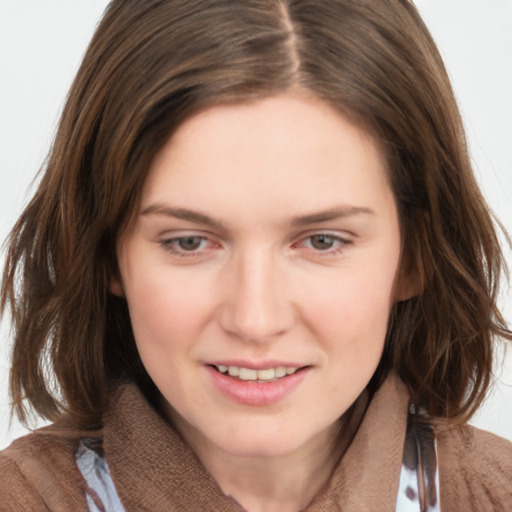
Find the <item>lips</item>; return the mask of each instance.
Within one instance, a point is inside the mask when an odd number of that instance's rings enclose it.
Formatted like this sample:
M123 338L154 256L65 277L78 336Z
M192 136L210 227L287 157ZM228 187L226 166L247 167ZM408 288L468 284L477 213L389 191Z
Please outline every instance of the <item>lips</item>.
M283 400L301 386L314 367L308 366L290 365L281 363L261 365L257 368L251 367L245 363L224 362L205 365L214 386L220 393L229 399L240 404L255 406L267 406L275 404Z

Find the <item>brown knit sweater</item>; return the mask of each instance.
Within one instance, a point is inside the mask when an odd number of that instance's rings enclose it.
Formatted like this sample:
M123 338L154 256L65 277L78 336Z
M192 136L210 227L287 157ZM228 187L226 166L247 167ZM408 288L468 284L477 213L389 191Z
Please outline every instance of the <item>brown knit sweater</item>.
M187 445L160 417L146 401L134 385L125 385L118 390L104 418L104 450L119 496L128 512L209 511L242 512L242 507L223 493ZM395 377L390 377L372 400L357 434L325 488L307 508L308 512L333 511L356 512L395 511L407 415L408 396L404 385ZM441 488L442 512L512 512L512 443L469 426L451 427L437 430ZM76 441L59 439L47 434L37 432L16 441L0 454L0 511L28 511L85 512L87 508L80 475L74 460Z

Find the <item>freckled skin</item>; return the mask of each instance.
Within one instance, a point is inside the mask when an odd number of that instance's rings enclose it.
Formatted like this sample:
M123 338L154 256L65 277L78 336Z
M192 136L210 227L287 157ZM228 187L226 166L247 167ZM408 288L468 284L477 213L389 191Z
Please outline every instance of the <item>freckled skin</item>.
M310 97L286 94L246 104L214 107L186 121L155 158L143 191L141 212L153 208L153 212L140 215L134 228L121 239L118 250L121 281L112 283L112 292L126 295L136 340L144 365L170 407L168 411L178 428L204 461L212 457L272 459L325 450L331 443L339 418L357 398L373 375L382 353L390 308L401 292L394 287L400 255L400 233L395 201L387 180L386 165L379 148L370 137L324 103ZM206 362L234 359L248 361L287 361L310 367L308 374L296 388L275 404L259 407L236 403L213 386ZM349 207L363 208L368 211L301 225L292 221L298 217ZM196 212L215 220L216 224L162 213L162 207ZM323 246L318 244L317 234L329 234Z

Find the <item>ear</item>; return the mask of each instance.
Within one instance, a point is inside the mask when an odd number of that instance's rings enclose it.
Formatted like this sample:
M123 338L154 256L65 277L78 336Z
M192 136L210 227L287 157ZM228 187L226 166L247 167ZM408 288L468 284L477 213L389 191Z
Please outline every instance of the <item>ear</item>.
M119 277L115 276L113 276L110 281L109 288L110 292L114 295L115 295L119 297L125 297L124 289L121 281Z
M421 294L424 288L424 277L417 267L413 266L406 261L402 261L396 280L395 293L395 302L403 302Z
M408 276L399 276L397 283L395 294L395 298L396 302L402 302L410 299L420 294L422 287L419 283L419 280L414 276L410 275Z

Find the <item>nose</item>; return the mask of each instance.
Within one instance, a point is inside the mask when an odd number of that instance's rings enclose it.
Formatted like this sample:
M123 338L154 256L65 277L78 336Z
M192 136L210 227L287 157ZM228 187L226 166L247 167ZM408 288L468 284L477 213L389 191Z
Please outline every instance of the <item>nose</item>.
M251 344L265 344L277 338L290 330L295 321L295 313L293 303L290 296L290 288L287 284L283 266L278 263L270 251L265 251L260 249L249 254L242 255L230 263L223 280L224 286L224 300L221 306L220 321L222 328L231 335Z

